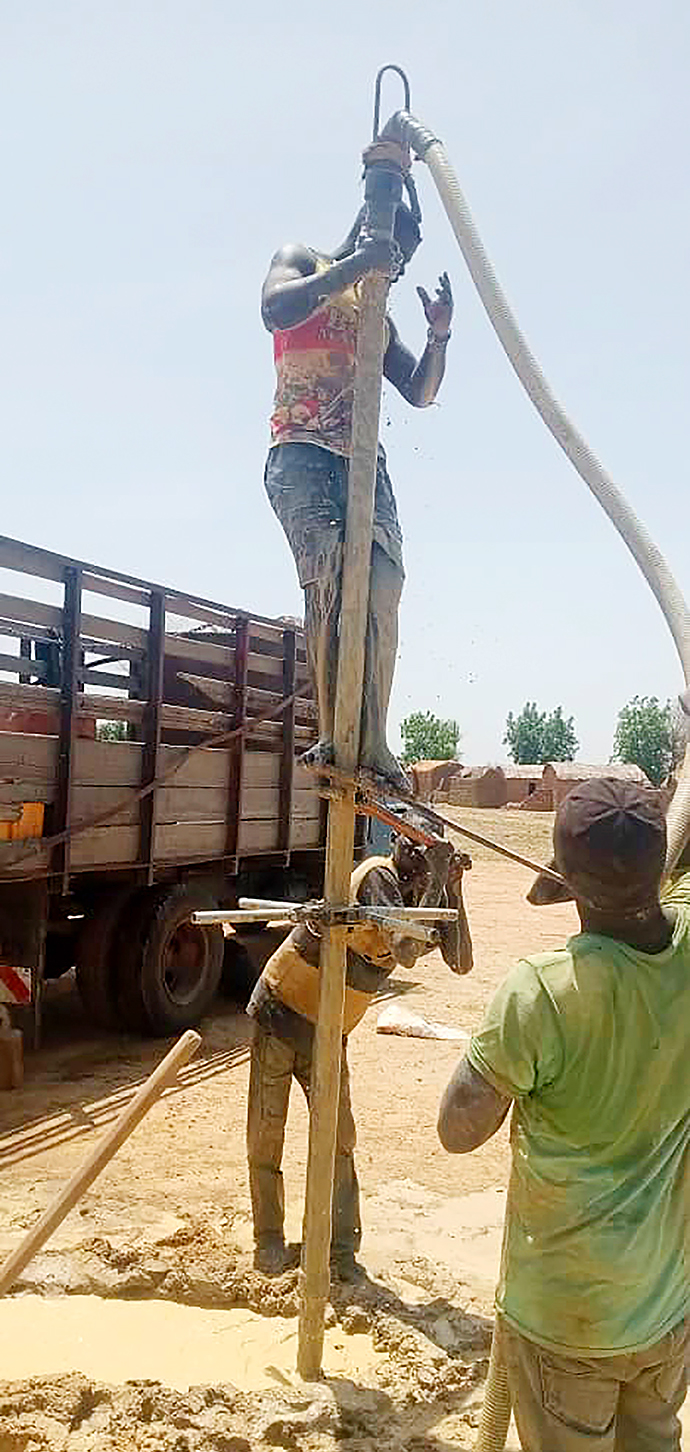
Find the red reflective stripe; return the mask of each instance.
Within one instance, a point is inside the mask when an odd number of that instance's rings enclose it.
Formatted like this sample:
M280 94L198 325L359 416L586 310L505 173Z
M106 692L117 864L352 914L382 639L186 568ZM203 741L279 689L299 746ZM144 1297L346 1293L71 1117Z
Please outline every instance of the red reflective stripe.
M31 992L29 986L14 968L4 965L0 965L0 980L13 996L13 1000L18 1003L28 1003L31 999Z

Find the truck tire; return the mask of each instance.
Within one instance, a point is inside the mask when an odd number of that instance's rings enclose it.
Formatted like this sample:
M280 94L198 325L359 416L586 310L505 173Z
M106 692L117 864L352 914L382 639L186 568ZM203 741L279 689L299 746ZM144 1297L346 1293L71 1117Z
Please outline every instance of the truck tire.
M222 973L225 941L221 925L197 928L189 920L193 911L217 908L218 904L209 888L185 883L159 889L149 889L139 896L118 935L117 998L119 1014L127 1029L149 1035L163 1036L194 1026L206 1013L217 993Z
M88 1019L99 1028L111 1031L121 1029L121 1024L117 1003L116 980L115 939L124 909L130 904L133 894L132 889L120 890L112 892L95 904L93 910L86 918L78 937L75 954L77 987Z

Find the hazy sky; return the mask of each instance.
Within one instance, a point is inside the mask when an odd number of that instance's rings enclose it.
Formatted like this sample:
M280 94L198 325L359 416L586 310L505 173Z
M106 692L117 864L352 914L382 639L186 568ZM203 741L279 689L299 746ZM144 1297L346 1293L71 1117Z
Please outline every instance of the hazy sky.
M659 544L690 595L687 405L690 324L688 158L689 7L680 0L435 0L321 5L164 0L0 0L0 127L3 138L0 245L0 448L7 534L265 614L300 613L301 599L288 546L263 494L262 476L273 382L270 341L259 318L259 289L271 253L286 239L329 248L343 236L360 200L360 151L370 138L373 79L379 64L396 60L410 72L413 110L444 140L494 264L530 342L556 391ZM392 721L419 707L458 717L466 761L500 759L505 716L529 698L574 713L584 760L607 759L618 709L634 694L673 695L682 678L666 626L633 561L530 406L492 334L426 170L415 169L425 215L424 243L392 301L404 340L420 351L426 330L414 288L449 268L457 301L448 372L438 406L416 413L386 391L382 429L405 535L407 573ZM392 86L383 113L399 104Z

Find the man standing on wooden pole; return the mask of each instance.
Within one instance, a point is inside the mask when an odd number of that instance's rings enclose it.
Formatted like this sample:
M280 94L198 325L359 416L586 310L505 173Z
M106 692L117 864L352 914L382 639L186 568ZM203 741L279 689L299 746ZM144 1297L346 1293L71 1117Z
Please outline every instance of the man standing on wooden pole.
M372 528L385 338L386 303L389 279L382 271L367 274L362 282L357 347L351 459L349 470L333 744L336 767L353 778L358 767L366 630L369 596ZM321 979L312 1084L303 1253L300 1286L298 1372L306 1379L317 1379L321 1370L325 1315L330 1286L331 1207L341 1060L346 960L346 928L331 926L324 930L320 965ZM354 847L355 815L354 787L329 803L329 813L324 897L327 905L338 906L348 902ZM402 198L403 151L398 161L392 160L390 144L378 159L376 145L368 150L365 182L366 228L372 238L392 239L397 205Z
M288 538L304 593L306 645L318 712L319 741L303 757L313 767L334 765L334 726L340 622L343 614L342 573L352 435L355 377L360 368L357 351L363 286L374 274L386 274L393 282L402 277L421 240L421 212L407 171L405 175L411 206L399 201L394 210L393 233L369 228L367 208L363 207L340 247L328 255L302 244L285 244L273 257L262 291L262 320L273 339L276 387L264 481L269 500ZM402 536L384 450L379 441L377 454L358 764L384 788L408 795L409 783L387 743L387 713L398 648L398 610L404 580ZM426 408L436 400L444 375L453 309L450 281L443 273L434 299L421 287L417 289L427 327L426 345L419 358L404 344L390 315L385 320L384 376L411 407ZM377 143L380 168L387 156L408 163L398 143ZM377 152L369 147L365 155L366 166Z

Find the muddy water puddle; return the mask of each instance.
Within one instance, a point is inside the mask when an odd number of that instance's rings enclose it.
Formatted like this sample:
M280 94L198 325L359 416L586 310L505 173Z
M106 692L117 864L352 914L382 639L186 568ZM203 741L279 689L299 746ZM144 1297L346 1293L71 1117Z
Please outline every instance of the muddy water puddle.
M260 1315L244 1308L208 1309L155 1299L144 1301L117 1300L88 1295L49 1298L31 1294L0 1300L0 1337L3 1379L13 1380L78 1371L98 1382L117 1384L141 1379L157 1381L170 1388L185 1391L193 1385L228 1383L247 1391L275 1388L293 1380L297 1349L297 1319ZM347 1334L336 1326L326 1330L323 1365L326 1376L367 1381L383 1359L365 1334Z

